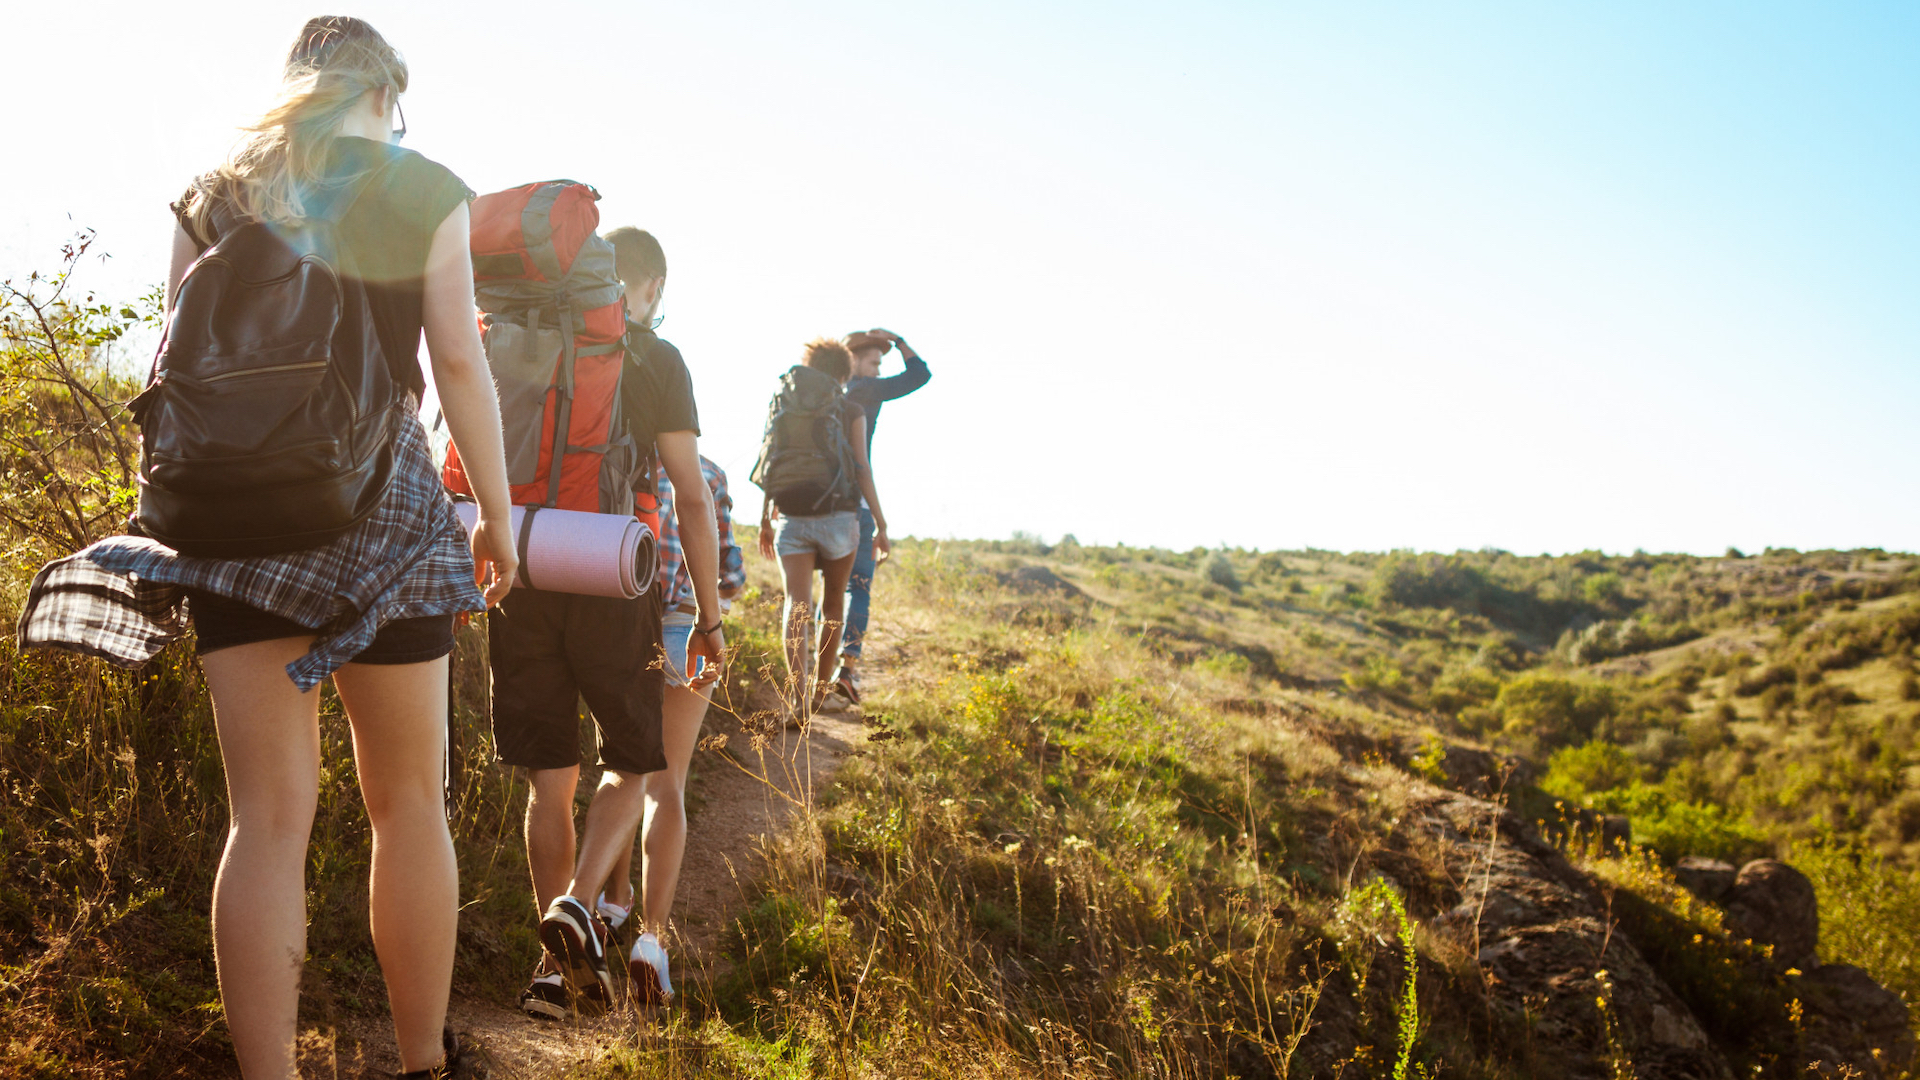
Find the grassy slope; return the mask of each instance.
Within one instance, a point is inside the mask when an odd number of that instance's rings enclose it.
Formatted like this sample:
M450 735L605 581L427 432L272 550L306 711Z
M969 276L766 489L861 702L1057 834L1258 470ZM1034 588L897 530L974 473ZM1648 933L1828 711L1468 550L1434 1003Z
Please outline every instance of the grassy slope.
M1801 820L1748 815L1754 777L1858 763L1857 731L1874 731L1906 770L1897 734L1913 716L1881 623L1909 609L1906 591L1862 601L1761 588L1685 612L1697 636L1681 646L1580 666L1540 623L1586 604L1554 593L1582 576L1532 565L1531 601L1516 579L1481 587L1476 610L1398 605L1377 596L1395 564L1378 557L1051 550L1016 544L907 544L880 579L872 742L775 844L759 898L730 934L731 974L685 987L687 1004L666 1027L641 1029L587 1070L594 1075L1332 1075L1386 1075L1411 1024L1410 1062L1452 1075L1521 1076L1538 1071L1488 1014L1471 947L1424 924L1460 898L1440 854L1401 823L1439 761L1403 749L1476 734L1534 755L1551 787L1579 771L1545 763L1592 734L1625 748L1634 776L1579 798L1604 806L1631 788L1628 810L1656 825L1676 816L1653 807L1689 761L1728 784L1694 783L1699 804L1729 807L1738 844L1789 846L1822 884L1828 958L1858 961L1910 994L1914 885L1904 844L1882 844L1896 870L1805 846ZM203 916L222 819L217 760L194 666L174 656L139 680L72 659L6 656L0 725L6 865L0 868L0 1072L25 1075L208 1075L224 1054ZM465 896L460 985L505 1003L534 948L526 927L514 782L485 764L476 655L465 655L460 697L465 758L457 814ZM379 1010L381 993L363 924L365 832L336 718L311 874L314 926L306 1027L317 1044L339 1016ZM1739 948L1646 857L1587 861L1601 877L1646 900L1637 918L1656 964L1709 1024L1742 1003L1715 965ZM1737 691L1770 665L1836 659L1834 642L1863 618L1879 629L1874 652L1768 704ZM735 613L743 681L765 665L776 613L769 568L753 562L757 593ZM1606 710L1558 717L1505 688L1549 677L1611 688ZM1392 920L1361 886L1389 879L1416 921L1421 974L1409 1009ZM1669 760L1646 754L1651 731L1687 733L1729 700L1741 718ZM1655 608L1634 571L1588 617ZM1759 1044L1728 1046L1735 1059L1778 1071ZM1802 700L1837 683L1865 701ZM1904 586L1903 566L1850 579ZM1847 819L1871 824L1899 791ZM1870 828L1830 833L1876 844ZM739 754L751 736L724 723Z
M1454 765L1441 737L1523 755L1542 786L1508 789L1519 810L1557 815L1553 799L1630 817L1648 855L1587 860L1595 873L1646 900L1634 916L1652 956L1704 1020L1743 1016L1721 972L1738 953L1706 912L1675 893L1658 862L1684 853L1789 853L1820 886L1827 958L1855 961L1912 997L1920 995L1920 697L1915 559L1878 552L1773 552L1754 558L1358 554L1100 549L1015 543L905 545L878 589L888 675L871 700L874 743L775 845L761 899L735 928L732 976L690 989L671 1026L609 1051L601 1073L1285 1074L1292 1070L1374 1075L1403 1053L1432 1069L1497 1076L1538 1072L1490 1015L1472 944L1424 922L1459 899L1445 854L1408 829L1407 814ZM225 819L217 747L196 664L179 648L135 676L69 657L16 655L1 643L0 666L0 1076L217 1076L226 1060L205 910ZM44 323L9 300L0 315L0 614L12 617L32 569L125 516L125 386L106 375L102 351L142 312L99 305L43 306ZM507 1003L533 954L518 833L519 784L487 763L476 635L466 635L456 703L461 756L454 809L465 903L458 977L463 992ZM310 969L303 1011L316 1052L339 1017L379 1011L382 995L364 924L366 837L342 720L328 699L322 796L309 872ZM773 652L773 582L756 561L760 594L735 619L737 701ZM1404 983L1378 877L1418 920L1419 990L1411 1005L1395 997ZM1771 1068L1766 1044L1728 1045L1737 1062Z
M1217 1075L1376 1074L1389 1067L1408 1008L1393 1000L1398 973L1358 986L1357 947L1355 888L1377 874L1395 883L1418 921L1459 899L1440 854L1399 824L1424 775L1444 780L1437 755L1396 751L1478 736L1531 757L1551 788L1571 783L1551 754L1595 742L1623 748L1637 793L1626 808L1670 845L1725 843L1792 854L1821 885L1828 960L1857 962L1911 996L1916 882L1899 845L1874 849L1870 832L1750 816L1776 790L1751 779L1798 763L1835 791L1849 781L1827 771L1850 730L1897 738L1915 710L1878 668L1901 663L1897 646L1825 676L1858 687L1862 703L1780 707L1774 726L1754 734L1676 743L1721 705L1723 685L1835 636L1857 619L1895 619L1912 602L1910 561L1863 555L1720 560L1474 557L1496 565L1452 608L1387 600L1400 559L1320 553L1183 553L952 543L908 545L881 580L887 679L869 703L877 742L782 842L759 906L738 925L735 978L699 992L673 1031L602 1061L600 1075L808 1072ZM1654 849L1625 857L1573 852L1620 899L1617 913L1739 1067L1792 1076L1787 989L1738 974L1749 951L1721 931L1718 913L1677 890ZM1413 1065L1465 1075L1536 1075L1517 1038L1486 1019L1481 976L1456 937L1423 929ZM1685 639L1680 647L1585 665L1566 626L1644 616L1639 644ZM1582 690L1563 715L1520 692L1555 680ZM1552 815L1551 794L1515 784L1516 806ZM772 628L770 598L742 615L764 632ZM1728 774L1722 789L1686 775L1710 766ZM1611 810L1609 789L1572 795ZM1311 1014L1318 1033L1290 1046Z

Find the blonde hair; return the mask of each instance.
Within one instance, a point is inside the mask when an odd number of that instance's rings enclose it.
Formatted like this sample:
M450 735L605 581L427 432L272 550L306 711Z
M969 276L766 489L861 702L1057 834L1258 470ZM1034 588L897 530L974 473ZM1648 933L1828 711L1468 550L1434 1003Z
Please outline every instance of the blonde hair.
M307 217L307 199L323 180L340 123L365 93L389 87L396 96L407 89L408 70L404 59L369 23L354 17L326 16L309 19L289 53L275 103L263 116L243 129L247 134L219 167L196 182L186 211L195 233L212 238L211 215L216 195L227 199L244 219L293 224Z

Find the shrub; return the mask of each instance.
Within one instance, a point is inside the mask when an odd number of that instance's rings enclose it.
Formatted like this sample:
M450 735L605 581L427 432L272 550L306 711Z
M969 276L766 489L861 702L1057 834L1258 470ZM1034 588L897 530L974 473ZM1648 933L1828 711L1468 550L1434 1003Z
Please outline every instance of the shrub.
M121 402L131 397L139 385L112 370L113 347L127 332L159 322L158 289L131 305L112 305L70 295L72 271L91 243L92 233L84 233L65 249L62 269L51 275L32 274L24 283L0 282L0 529L37 542L45 551L67 553L119 528L135 503L134 467L137 435Z
M1351 689L1392 692L1401 688L1405 681L1404 672L1392 658L1376 654L1368 657L1360 670L1346 672L1341 677L1344 684Z
M1566 747L1555 752L1550 759L1547 773L1539 786L1551 794L1571 800L1584 800L1589 794L1612 790L1640 780L1642 768L1625 749L1609 742L1594 740L1578 747Z
M1479 569L1465 563L1457 557L1415 556L1405 553L1395 553L1375 567L1368 592L1377 603L1403 607L1451 608L1463 611L1477 610L1488 583Z
M1738 864L1763 854L1768 846L1764 837L1744 816L1719 805L1690 802L1673 802L1650 812L1631 816L1635 840L1657 852L1664 859L1671 862L1687 855L1698 855L1726 860Z
M1489 704L1497 697L1501 688L1501 681L1497 675L1481 666L1450 669L1435 680L1428 692L1427 706L1443 712L1456 713L1469 706Z
M1748 697L1755 696L1772 687L1795 682L1796 676L1792 668L1782 664L1768 664L1747 673L1740 677L1734 687L1734 693L1739 696Z
M1212 554L1205 564L1205 575L1208 581L1235 592L1239 591L1242 585L1231 560L1221 551Z
M1821 843L1794 846L1784 856L1814 884L1820 915L1821 954L1830 961L1841 961L1861 967L1888 988L1904 995L1909 1003L1920 1001L1920 870L1896 866L1856 845Z
M1587 577L1581 582L1580 589L1581 596L1587 603L1602 607L1611 606L1623 596L1623 588L1620 576L1616 573L1609 571Z
M1521 674L1501 688L1494 707L1502 714L1505 730L1509 735L1529 741L1544 750L1591 738L1599 722L1615 711L1615 696L1611 687L1599 682L1569 679L1541 671L1532 671Z

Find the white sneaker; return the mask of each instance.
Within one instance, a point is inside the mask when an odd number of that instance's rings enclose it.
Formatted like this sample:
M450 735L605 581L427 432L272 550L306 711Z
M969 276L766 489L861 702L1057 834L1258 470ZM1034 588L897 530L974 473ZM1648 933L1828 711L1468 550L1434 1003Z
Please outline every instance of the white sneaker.
M653 933L642 933L636 940L631 951L628 967L629 980L628 987L630 999L636 1009L654 1008L670 1004L674 995L669 976L669 961L667 953Z
M619 931L631 913L633 908L632 903L624 907L608 901L603 892L596 896L596 910L611 931Z

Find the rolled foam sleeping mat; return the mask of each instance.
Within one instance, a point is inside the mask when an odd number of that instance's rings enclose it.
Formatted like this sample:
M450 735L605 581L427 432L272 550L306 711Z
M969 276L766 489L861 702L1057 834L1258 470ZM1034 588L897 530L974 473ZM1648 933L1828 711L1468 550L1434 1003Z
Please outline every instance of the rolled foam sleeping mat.
M632 599L639 596L654 583L657 565L657 541L649 528L636 517L516 505L511 508L510 525L521 559L514 586L548 591ZM477 503L455 499L455 510L469 533L478 521Z

